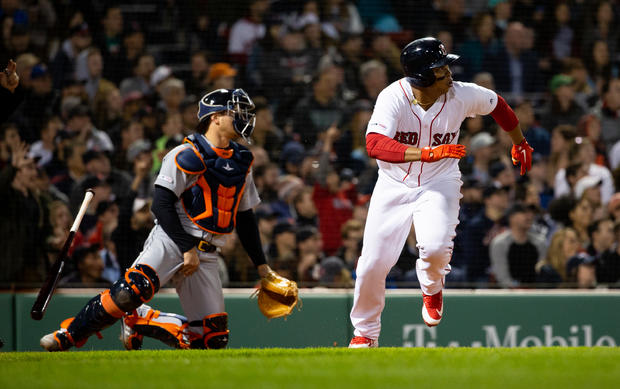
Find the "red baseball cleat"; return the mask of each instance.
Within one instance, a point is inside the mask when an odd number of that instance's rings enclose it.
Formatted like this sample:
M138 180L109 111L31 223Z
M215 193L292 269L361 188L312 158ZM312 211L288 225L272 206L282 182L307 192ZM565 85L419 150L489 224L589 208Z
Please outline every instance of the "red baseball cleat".
M426 325L430 327L436 326L440 323L442 316L443 312L442 291L434 295L427 295L423 293L423 302L422 313L423 319Z
M374 348L378 347L378 340L360 336L356 336L352 338L348 347L351 348Z

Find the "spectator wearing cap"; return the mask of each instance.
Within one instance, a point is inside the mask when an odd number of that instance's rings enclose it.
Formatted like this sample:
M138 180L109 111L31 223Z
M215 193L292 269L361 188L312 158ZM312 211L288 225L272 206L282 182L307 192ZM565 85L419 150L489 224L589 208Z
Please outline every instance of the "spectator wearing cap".
M234 62L244 65L247 61L247 58L251 52L251 49L254 43L265 35L266 30L263 19L269 7L269 0L252 0L248 2L245 16L237 20L231 27L229 36L227 53L233 58Z
M85 142L87 150L91 150L105 152L114 152L114 146L109 136L105 132L95 128L92 122L92 114L90 109L85 105L79 105L69 110L66 126L66 130L80 141Z
M487 286L490 280L490 266L489 245L493 238L503 232L504 228L502 221L509 204L508 188L489 185L483 189L484 207L477 216L473 217L470 222L465 225L462 232L462 257L457 259L457 262L462 263L467 275L467 280L478 285Z
M521 203L517 203L507 210L506 216L508 224L508 229L498 235L489 244L489 255L491 263L491 271L500 286L504 288L511 288L536 282L536 264L543 259L546 251L546 237L531 231L533 219L533 213Z
M338 288L350 288L354 285L350 270L347 267L342 259L336 256L330 256L321 261L319 269L319 286Z
M172 69L166 65L159 65L151 74L150 81L150 85L156 93L160 93L160 87L163 83L165 81L173 77Z
M559 125L564 124L576 125L580 119L586 112L584 107L580 106L575 99L574 79L570 76L563 74L556 74L550 81L549 86L552 96L551 100L543 110L540 115L541 119L541 124L543 128L554 128Z
M537 125L535 119L533 107L531 101L527 100L524 100L516 105L514 110L525 137L529 144L534 148L535 152L546 157L550 154L550 133L547 129Z
M611 173L607 167L595 164L596 154L594 146L588 138L576 137L569 145L568 156L568 160L574 163L582 165L586 175L597 177L602 182L601 187L601 198L602 204L606 205L615 191L613 179ZM567 180L567 169L559 169L555 176L555 183L554 188L556 197L570 193L571 189Z
M487 132L479 132L470 139L468 150L473 157L471 177L484 184L489 183L491 179L489 175L489 166L495 155L495 151L494 147L495 142L495 138Z
M100 151L88 150L82 156L87 176L87 178L94 177L109 184L112 192L116 198L126 196L130 187L131 179L129 174L125 171L112 166L110 159L106 153ZM80 200L83 196L83 192L78 192L83 188L74 188L71 197L71 202L79 204ZM85 186L83 189L88 189Z
M219 62L211 65L206 79L207 87L208 92L219 89L233 89L235 85L235 78L237 74L237 70L228 63L223 62Z
M49 219L44 198L39 195L35 185L37 173L35 161L27 155L27 148L23 145L12 151L11 161L0 170L0 200L3 205L3 210L0 214L0 235L3 243L0 248L0 283L25 282L39 282L44 278L46 271L44 240L49 229Z
M75 79L76 61L79 54L91 45L91 36L88 24L84 22L69 27L69 37L65 39L50 65L54 89L61 89L67 79Z
M345 222L353 217L353 208L358 196L357 189L351 169L341 170L346 172L342 176L331 165L330 157L333 149L333 143L340 133L339 129L333 126L327 130L319 157L319 165L315 175L315 181L313 189L313 199L317 207L319 223L319 229L324 240L324 251L331 256L341 245L341 227Z
M150 83L151 77L155 70L155 60L152 54L144 53L136 58L132 63L132 68L133 76L131 77L124 78L120 84L120 92L123 99L127 98L131 92L138 92L145 96L150 95L153 91Z
M73 260L76 270L71 273L60 280L59 285L66 287L108 287L112 284L107 280L103 278L103 274L105 266L102 258L99 252L99 247L93 245L80 247L75 250L73 254Z
M323 250L323 242L321 238L321 235L315 227L308 226L299 228L296 232L297 256L299 260L297 268L298 280L304 282L318 281L319 278L317 273L320 268L320 263L324 257Z
M299 142L295 141L290 141L285 144L279 156L280 165L284 173L298 175L300 174L301 166L303 160L306 153L304 148Z

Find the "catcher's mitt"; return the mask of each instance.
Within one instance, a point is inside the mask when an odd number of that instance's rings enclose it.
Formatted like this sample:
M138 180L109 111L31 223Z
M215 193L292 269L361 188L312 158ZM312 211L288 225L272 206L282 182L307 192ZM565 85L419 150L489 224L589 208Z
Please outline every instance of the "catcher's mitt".
M266 276L261 279L261 287L255 292L258 296L258 306L263 315L270 319L286 316L290 315L293 309L298 303L299 299L298 294L298 290L296 282L287 279L279 275L271 270Z

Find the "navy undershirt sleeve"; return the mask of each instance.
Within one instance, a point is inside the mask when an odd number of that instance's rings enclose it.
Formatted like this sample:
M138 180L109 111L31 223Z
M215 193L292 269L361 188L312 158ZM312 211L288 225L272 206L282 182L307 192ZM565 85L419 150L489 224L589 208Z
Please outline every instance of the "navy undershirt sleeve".
M151 210L157 219L158 223L179 248L183 254L197 245L199 239L189 234L183 229L176 210L175 204L178 199L176 195L170 190L159 185L155 185L153 200Z
M249 210L238 212L236 218L236 230L240 241L245 250L256 267L263 264L266 264L266 259L263 251L259 233L258 226L253 210L249 208Z

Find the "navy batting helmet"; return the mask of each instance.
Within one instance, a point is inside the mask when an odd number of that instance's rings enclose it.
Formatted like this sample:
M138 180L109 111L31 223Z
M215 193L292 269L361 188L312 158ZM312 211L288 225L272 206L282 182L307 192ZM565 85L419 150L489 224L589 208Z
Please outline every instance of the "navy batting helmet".
M219 89L206 94L199 102L198 120L202 122L214 113L225 111L233 116L233 123L235 131L247 142L254 128L255 120L255 114L251 112L255 107L254 103L246 92L242 89Z
M419 87L427 87L432 85L435 81L435 76L432 69L448 65L455 61L460 56L452 54L448 54L442 42L436 38L430 37L426 37L412 41L402 50L400 60L405 75L412 84Z

